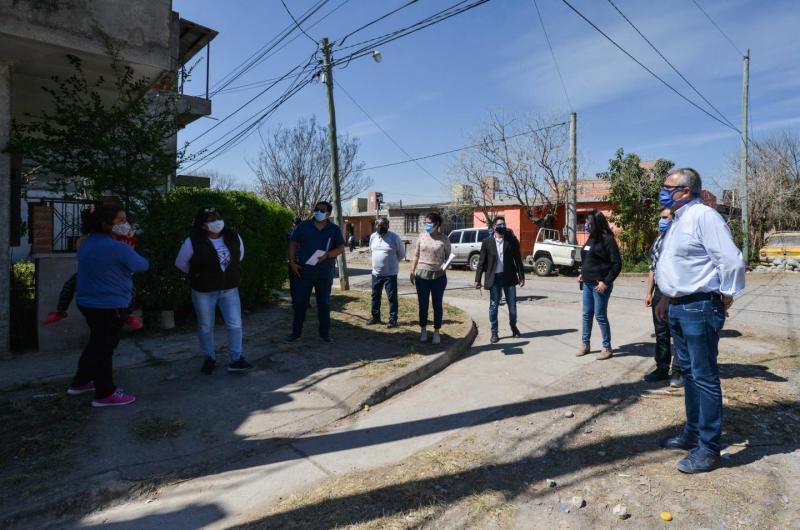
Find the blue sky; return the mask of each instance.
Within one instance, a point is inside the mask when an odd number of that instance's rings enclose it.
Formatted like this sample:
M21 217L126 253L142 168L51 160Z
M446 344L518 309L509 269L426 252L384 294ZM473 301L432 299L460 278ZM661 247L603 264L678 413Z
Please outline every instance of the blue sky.
M494 0L464 14L379 48L384 58L380 65L365 57L334 71L334 76L403 148L415 157L464 146L490 112L534 114L562 122L570 113L531 0ZM619 146L644 158L664 158L699 169L708 189L716 192L731 180L730 161L739 148L738 136L679 98L613 46L559 0L538 0L578 121L578 147L584 176L591 177L603 170ZM796 0L697 0L740 49L751 48L751 135L755 138L786 130L800 135L800 3ZM741 57L690 0L615 0L617 6L737 128L741 122ZM278 0L239 0L223 3L213 0L174 0L173 7L181 16L220 31L212 45L211 72L212 84L292 22ZM683 93L699 100L605 0L570 0L577 8L641 61ZM448 189L411 163L367 172L375 180L371 190L383 192L387 201L428 202L449 197ZM408 158L340 92L335 94L338 128L361 139L360 159L369 167ZM342 8L308 31L316 40L325 36L335 41L361 25L401 5L408 0L349 0ZM307 86L264 123L264 131L280 123L291 126L301 117L316 116L323 123L328 123L324 85L316 83ZM278 53L237 81L235 86L280 76L309 57L315 45L302 35ZM451 4L453 0L423 0L350 38L347 45L411 24ZM241 183L252 183L254 178L245 160L256 157L261 141L256 133L245 142L203 167L234 175ZM196 142L192 147L201 147L269 103L280 93L274 89ZM254 90L219 94L213 98L213 116L221 119L259 91ZM444 182L452 180L452 155L420 162L427 170ZM191 140L218 122L205 117L182 131L181 141ZM202 64L191 79L188 93L201 93L206 83ZM296 17L310 7L315 0L286 0ZM318 12L319 16L347 0L331 0Z

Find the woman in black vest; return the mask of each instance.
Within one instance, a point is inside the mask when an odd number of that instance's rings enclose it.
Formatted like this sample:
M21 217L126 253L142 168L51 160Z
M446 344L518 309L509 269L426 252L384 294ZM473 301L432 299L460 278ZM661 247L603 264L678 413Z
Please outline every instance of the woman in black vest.
M236 232L225 226L222 212L215 208L201 208L196 214L191 235L184 241L174 264L189 276L192 292L192 299L197 317L200 348L205 357L201 372L211 374L216 367L214 341L215 308L219 306L228 334L229 372L242 372L252 367L242 356L242 325L240 300L238 290L241 272L240 263L244 256L244 246L241 238Z

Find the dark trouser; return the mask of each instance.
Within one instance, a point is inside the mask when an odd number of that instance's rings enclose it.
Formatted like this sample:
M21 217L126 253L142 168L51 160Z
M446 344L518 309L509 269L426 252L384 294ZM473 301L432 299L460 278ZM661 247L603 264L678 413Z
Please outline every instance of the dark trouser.
M719 333L725 322L725 311L721 299L691 302L686 304L669 306L669 325L679 366L684 377L685 409L687 419L683 434L690 440L697 440L700 447L717 455L721 450L720 439L722 427L722 396L720 382L719 369L717 364Z
M397 275L387 276L378 276L373 273L372 278L371 311L374 319L380 319L380 314L382 291L385 289L389 304L389 322L397 322L398 316L398 304L397 281Z
M443 319L443 297L447 283L447 277L445 275L433 280L427 280L423 279L418 276L415 279L415 284L418 297L420 327L426 327L428 323L428 317L429 299L432 299L434 318L434 328L437 330L441 328Z
M90 330L90 336L89 341L80 358L77 371L73 379L72 386L77 387L93 382L95 387L95 399L101 399L113 394L117 387L113 384L112 369L112 359L114 351L119 342L123 325L129 314L128 309L101 309L78 307L85 317Z
M77 281L77 273L74 274L64 283L59 295L57 307L57 311L62 312L66 312L68 309L71 303L75 293Z
M493 286L490 289L489 319L492 333L497 335L498 329L498 309L503 293L505 296L509 314L509 322L511 327L515 327L517 318L516 301L516 287L513 285L506 285L503 274L495 274Z
M658 369L669 370L672 360L672 370L674 374L680 371L677 364L677 357L673 358L671 350L671 336L668 322L659 320L656 315L656 308L659 302L662 298L662 294L656 285L655 286L652 303L652 316L656 338L655 353L655 361Z
M298 278L293 272L290 265L288 268L288 273L290 292L291 300L293 308L294 307L296 296L296 289Z
M330 297L333 279L333 267L326 265L309 266L305 264L301 270L301 276L296 279L293 326L292 335L301 336L312 289L315 290L319 324L319 336L325 338L330 337Z

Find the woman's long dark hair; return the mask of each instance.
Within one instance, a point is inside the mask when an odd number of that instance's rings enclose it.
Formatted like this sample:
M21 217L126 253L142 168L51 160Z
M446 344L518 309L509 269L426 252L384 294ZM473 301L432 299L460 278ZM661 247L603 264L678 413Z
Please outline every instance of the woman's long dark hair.
M214 213L218 214L220 220L225 218L221 210L211 207L206 208L200 208L196 213L191 233L192 237L202 237L206 235L206 232L202 225L207 222L207 219L210 214Z
M119 212L125 209L118 205L103 205L92 209L86 210L81 214L82 220L82 232L89 234L94 233L99 233L103 232L103 225L113 225L113 222Z
M606 218L602 212L594 212L589 214L588 218L590 226L590 237L595 241L601 241L607 235L613 236L613 232Z

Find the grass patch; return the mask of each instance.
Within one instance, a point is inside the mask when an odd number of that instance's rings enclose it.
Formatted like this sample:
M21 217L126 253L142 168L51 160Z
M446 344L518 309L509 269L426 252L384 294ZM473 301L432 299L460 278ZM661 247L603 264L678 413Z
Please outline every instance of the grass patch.
M179 436L186 426L186 422L178 418L162 418L155 416L138 421L131 428L131 432L142 441L152 442L168 438L175 438Z

